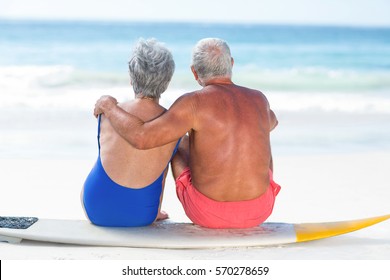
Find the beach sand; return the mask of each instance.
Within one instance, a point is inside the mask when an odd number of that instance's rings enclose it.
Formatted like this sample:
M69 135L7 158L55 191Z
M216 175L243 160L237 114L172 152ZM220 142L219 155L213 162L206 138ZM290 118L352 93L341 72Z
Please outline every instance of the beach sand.
M292 155L274 156L274 179L283 187L275 204L274 212L267 221L274 222L315 222L357 219L390 213L390 195L389 180L390 152L376 152L372 153L337 154L296 156ZM0 243L0 259L5 260L177 260L334 260L390 260L390 220L371 227L348 234L323 240L282 246L254 248L228 248L188 250L151 249L77 246L24 241L20 244ZM80 193L84 180L93 164L94 159L67 160L1 159L2 180L0 202L0 212L2 216L35 216L41 218L66 219L85 219L80 202ZM175 194L173 179L169 173L166 187L162 209L168 212L172 221L189 222Z

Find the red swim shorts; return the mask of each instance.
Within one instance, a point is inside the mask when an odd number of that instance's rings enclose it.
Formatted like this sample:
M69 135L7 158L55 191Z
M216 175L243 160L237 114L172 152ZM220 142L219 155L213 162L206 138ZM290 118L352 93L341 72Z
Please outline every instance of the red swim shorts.
M247 228L257 226L264 222L268 218L272 212L276 196L280 190L280 186L273 181L272 173L270 170L270 186L266 192L258 198L251 200L242 201L224 202L216 201L207 197L198 191L192 184L190 168L186 168L176 180L176 192L179 199L182 204L186 214L193 223L204 227L213 228Z

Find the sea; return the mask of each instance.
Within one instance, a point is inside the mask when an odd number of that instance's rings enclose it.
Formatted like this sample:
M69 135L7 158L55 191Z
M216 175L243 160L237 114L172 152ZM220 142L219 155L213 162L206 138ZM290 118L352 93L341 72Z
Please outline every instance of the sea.
M299 25L232 24L172 22L129 22L0 20L0 158L54 158L63 159L94 158L97 152L96 137L96 120L92 114L95 101L102 95L109 94L122 101L134 98L129 82L127 63L134 43L140 38L155 38L164 43L172 52L176 66L174 77L168 89L162 96L161 103L168 108L180 95L200 88L190 72L191 51L197 40L208 37L218 37L228 42L234 59L233 80L236 84L261 90L267 97L271 107L279 119L279 125L271 135L272 151L277 155L324 154L390 151L390 27L311 26Z

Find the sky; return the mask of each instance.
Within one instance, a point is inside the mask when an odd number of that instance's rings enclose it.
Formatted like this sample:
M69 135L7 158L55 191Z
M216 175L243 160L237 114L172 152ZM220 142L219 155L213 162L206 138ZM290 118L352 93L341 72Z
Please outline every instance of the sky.
M330 25L365 26L385 26L390 27L390 0L233 0L118 0L0 0L0 19L75 20L122 21L176 21L209 22L258 23L283 24L307 24Z

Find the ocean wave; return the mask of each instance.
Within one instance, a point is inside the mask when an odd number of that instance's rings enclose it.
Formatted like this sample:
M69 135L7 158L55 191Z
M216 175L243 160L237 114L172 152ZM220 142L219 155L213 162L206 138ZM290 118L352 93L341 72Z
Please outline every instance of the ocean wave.
M243 84L268 90L289 91L298 91L335 92L343 91L348 92L378 90L390 90L390 71L360 71L344 69L330 69L310 67L302 68L280 69L269 69L263 70L253 65L246 65L248 66L235 69L234 75L234 79Z
M291 112L331 112L357 113L362 114L390 114L390 92L376 92L342 93L344 92L334 93L328 93L320 92L314 93L292 92L271 92L267 94L268 99L273 110Z
M349 92L377 90L390 90L390 71L358 71L342 69L306 68L276 69L262 69L255 65L247 65L244 67L238 67L233 70L233 80L238 84L263 90L291 91L330 92ZM129 85L129 77L126 71L121 72L89 71L77 69L71 66L65 65L42 66L32 65L24 66L6 66L0 67L0 89L47 88L89 87L101 86L99 87L125 86ZM189 70L187 72L180 70L175 73L170 87L177 88L194 88L197 84L193 78Z
M318 69L314 68L298 69L259 70L254 67L247 67L240 69L235 69L234 80L237 84L258 89L264 92L268 97L272 106L275 110L290 111L317 110L325 112L333 111L367 113L390 113L390 72L364 72ZM89 110L101 95L109 94L114 96L120 101L133 98L133 94L129 81L127 73L99 72L82 71L66 65L44 66L27 66L18 66L0 67L0 94L1 98L0 107L5 108L21 107L38 108L77 108L85 110ZM188 74L181 72L176 73L168 91L162 95L161 103L168 108L181 94L200 88L188 70Z
M129 83L129 79L127 73L99 72L88 71L75 69L74 67L66 65L40 66L34 65L25 65L23 66L6 66L0 67L0 88L4 89L23 88L55 88L78 87L101 86L105 85L109 86L120 85L125 85Z

